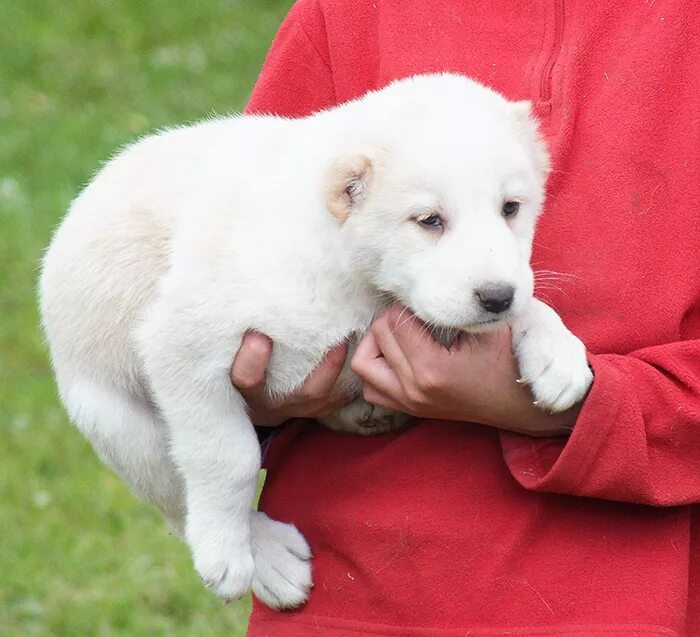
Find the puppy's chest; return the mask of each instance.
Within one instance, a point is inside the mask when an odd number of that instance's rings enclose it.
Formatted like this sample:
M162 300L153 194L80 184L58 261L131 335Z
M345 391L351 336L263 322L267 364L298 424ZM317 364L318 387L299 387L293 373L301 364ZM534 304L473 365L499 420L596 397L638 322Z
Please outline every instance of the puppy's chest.
M308 306L280 313L277 319L284 324L261 330L270 335L274 343L272 360L268 369L267 387L270 394L280 396L287 394L297 389L322 360L329 349L343 342L356 339L365 331L381 308L369 300L359 304L355 298L351 303L345 299L338 299L345 303L332 305L310 302Z
M230 263L219 280L226 281L228 306L235 310L237 324L242 331L254 330L268 335L274 343L272 360L268 369L267 383L270 394L283 395L296 389L321 361L328 350L354 334L363 332L382 308L382 299L347 262L341 245L319 231L315 236L299 236L299 227L286 223L279 226L267 241L241 243L240 232L235 247L231 252L237 263Z

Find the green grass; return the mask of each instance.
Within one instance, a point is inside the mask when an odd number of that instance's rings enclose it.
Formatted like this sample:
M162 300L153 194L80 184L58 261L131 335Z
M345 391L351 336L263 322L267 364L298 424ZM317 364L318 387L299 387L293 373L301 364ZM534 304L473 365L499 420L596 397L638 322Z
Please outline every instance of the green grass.
M270 42L291 0L110 1L104 0L6 0L0 3L0 188L0 634L25 637L36 635L233 636L244 634L249 602L224 606L202 587L193 571L187 550L171 537L156 513L134 499L118 479L97 461L86 442L68 422L57 401L35 308L36 265L55 225L81 186L112 151L138 134L161 127L243 107Z

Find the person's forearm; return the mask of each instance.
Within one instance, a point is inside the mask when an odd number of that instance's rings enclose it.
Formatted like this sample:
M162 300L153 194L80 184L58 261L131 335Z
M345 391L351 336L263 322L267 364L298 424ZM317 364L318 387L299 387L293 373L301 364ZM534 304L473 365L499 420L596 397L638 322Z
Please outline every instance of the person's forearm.
M532 395L527 387L522 384L513 384L510 391L504 392L504 396L501 402L491 404L484 411L485 416L480 423L504 430L536 437L559 436L569 436L584 403L579 403L566 411L557 413L546 412L534 404Z
M581 409L569 438L559 443L533 441L504 433L502 437L505 458L512 474L525 488L659 506L674 506L700 502L700 436L700 339L649 347L627 355L606 354L588 355L595 372L595 381Z

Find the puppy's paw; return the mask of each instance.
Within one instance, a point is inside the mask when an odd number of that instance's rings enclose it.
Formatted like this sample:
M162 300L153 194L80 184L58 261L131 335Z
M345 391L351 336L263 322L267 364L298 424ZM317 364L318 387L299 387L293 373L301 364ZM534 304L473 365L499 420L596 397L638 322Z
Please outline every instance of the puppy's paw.
M407 415L367 403L364 399L359 398L327 417L320 420L323 424L335 430L364 435L373 435L385 433L399 429L407 425L410 419Z
M519 365L521 380L529 385L534 397L534 403L543 410L554 412L563 412L584 399L593 381L593 375L588 365L585 347L582 342L567 329L553 310L542 304L530 319L519 320L513 326L513 346Z
M219 529L212 528L206 533L201 534L196 540L190 542L195 568L205 586L218 596L227 601L235 600L242 597L250 590L254 573L254 564L253 555L250 545L242 542L224 527ZM192 535L188 528L188 536Z
M312 555L309 547L302 535L293 525L272 520L263 513L257 511L252 518L252 540L255 571L252 583L253 591L257 598L270 607L278 609L289 609L298 607L307 601L312 585L311 560Z

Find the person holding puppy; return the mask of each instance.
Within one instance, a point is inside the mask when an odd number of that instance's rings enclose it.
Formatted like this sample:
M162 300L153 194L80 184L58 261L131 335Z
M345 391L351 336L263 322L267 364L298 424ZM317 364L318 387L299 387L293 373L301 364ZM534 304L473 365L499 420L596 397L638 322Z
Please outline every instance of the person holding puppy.
M260 507L278 519L296 523L314 549L314 590L305 608L282 614L255 604L248 634L338 637L361 634L448 637L455 635L700 635L700 291L700 118L700 37L700 7L682 0L590 2L567 0L546 2L454 3L299 0L280 28L247 111L299 117L356 97L400 77L431 71L461 72L515 100L530 100L553 159L547 201L535 240L536 295L549 303L586 346L595 378L587 399L562 415L541 412L519 379L507 328L459 342L448 350L435 343L405 308L390 306L363 338L351 361L369 402L417 416L417 423L401 433L367 438L338 434L309 421L291 423L276 435L268 453L268 478ZM325 416L348 399L330 392L348 351L336 347L298 393L281 404L269 404L262 389L272 345L264 335L249 333L234 362L231 379L246 397L258 426L276 426L291 419Z

